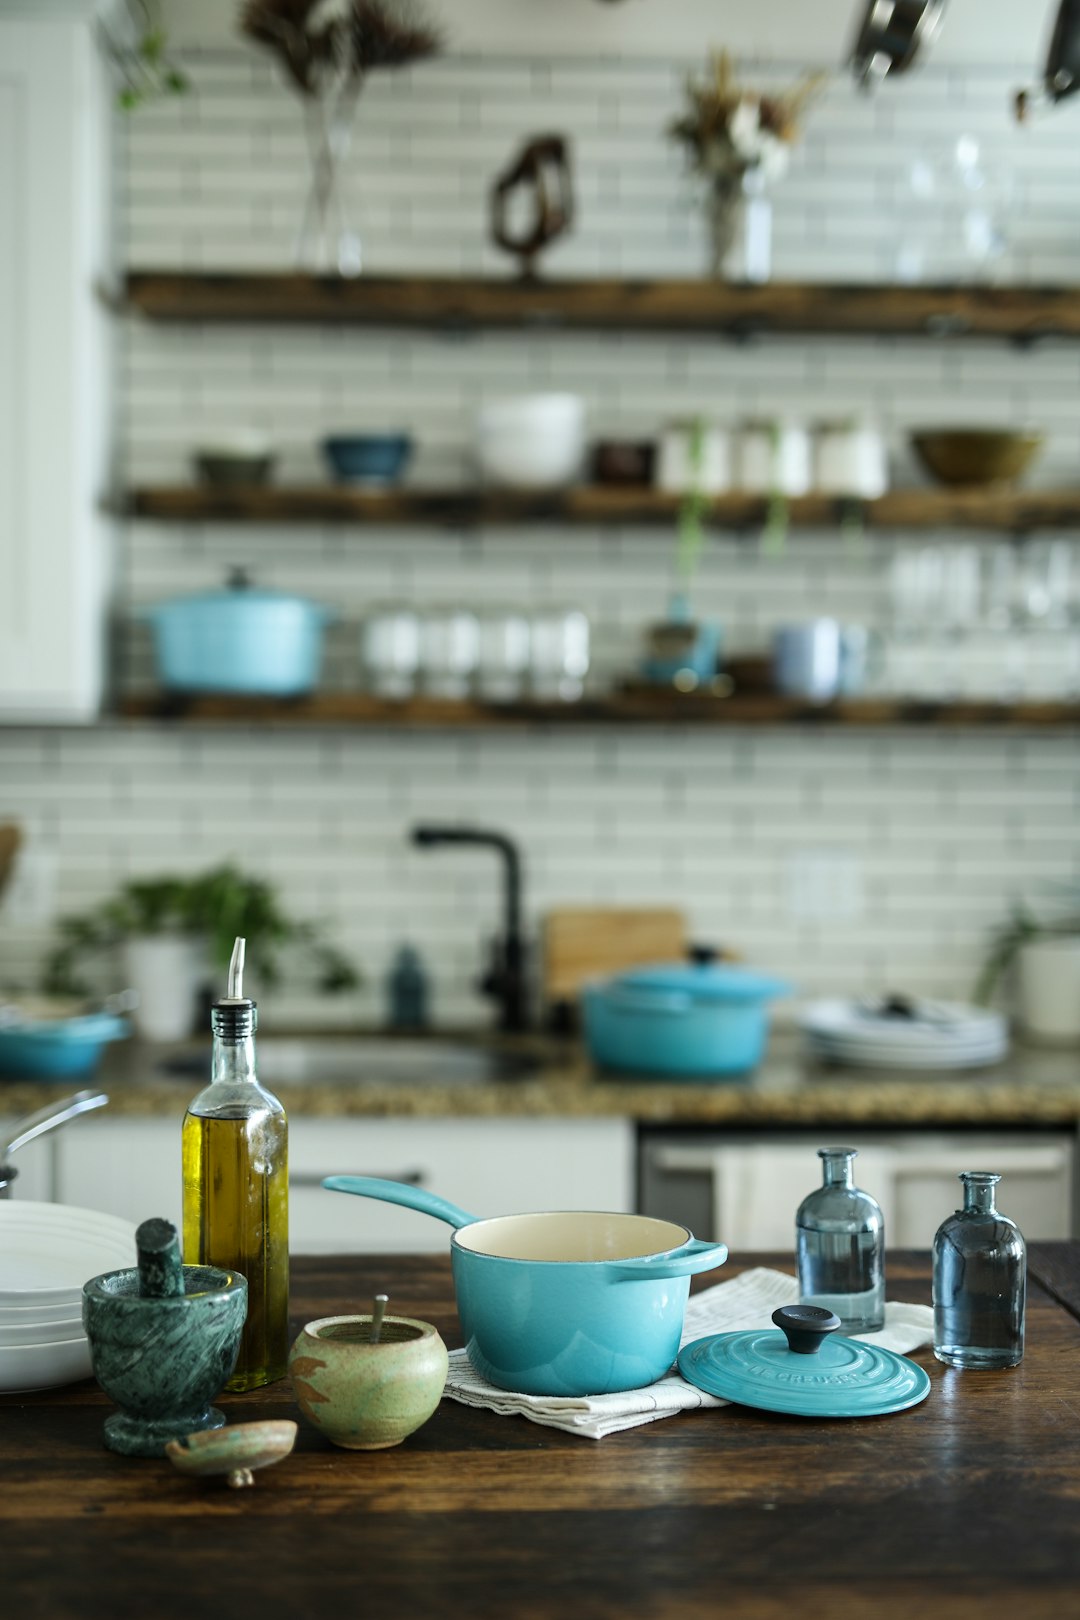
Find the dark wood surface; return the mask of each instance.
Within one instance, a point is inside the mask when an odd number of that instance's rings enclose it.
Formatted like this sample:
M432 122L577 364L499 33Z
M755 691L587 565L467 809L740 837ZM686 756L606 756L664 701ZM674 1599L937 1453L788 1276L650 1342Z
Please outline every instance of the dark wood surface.
M187 1620L239 1614L269 1620L348 1613L362 1616L468 1616L472 1620L739 1616L754 1620L841 1615L984 1620L987 1615L1060 1616L1080 1612L1080 1324L1040 1283L1052 1271L1056 1292L1080 1300L1080 1245L1040 1245L1032 1250L1026 1355L1020 1367L1001 1374L962 1374L938 1365L928 1348L913 1353L933 1379L928 1401L902 1415L858 1421L812 1422L733 1407L678 1416L597 1442L444 1402L430 1423L395 1450L367 1454L338 1451L302 1421L296 1453L244 1492L182 1478L165 1461L120 1459L100 1445L108 1403L93 1384L0 1399L3 1458L0 1528L6 1613L41 1620L104 1614L123 1620ZM460 1343L447 1259L440 1257L302 1258L294 1261L292 1324L365 1307L377 1288L390 1292L393 1310L435 1322L451 1347ZM232 1421L297 1414L286 1383L223 1402ZM929 1303L927 1256L892 1255L890 1295ZM790 1269L790 1256L733 1256L725 1276L762 1261Z
M268 484L256 486L167 485L136 488L125 501L131 515L165 522L290 523L334 523L365 529L413 525L463 526L548 524L568 528L585 525L666 526L675 520L680 496L646 487L582 486L559 492L402 488L379 490L339 484L313 485ZM818 495L794 498L786 504L792 530L834 528L853 519L873 530L971 529L991 535L1080 526L1080 489L1024 490L994 485L969 488L914 488L893 490L875 501L853 501ZM704 520L716 529L757 532L768 516L764 497L735 493L709 499Z
M341 322L442 328L519 328L712 332L742 339L762 332L996 337L1027 341L1049 336L1080 336L1080 290L1072 287L929 287L773 283L743 286L714 280L527 280L462 277L322 277L293 273L186 273L148 269L126 277L127 304L152 319L191 321Z
M293 726L357 726L392 729L476 729L493 727L611 725L781 726L785 725L840 726L1060 727L1080 725L1080 704L1048 701L1007 704L975 699L947 703L889 697L845 700L818 706L772 693L736 693L729 697L678 693L665 689L637 688L569 703L485 703L421 697L398 702L355 692L322 692L303 699L270 699L211 695L187 698L165 692L121 698L118 711L129 718L152 718L189 723L258 723Z

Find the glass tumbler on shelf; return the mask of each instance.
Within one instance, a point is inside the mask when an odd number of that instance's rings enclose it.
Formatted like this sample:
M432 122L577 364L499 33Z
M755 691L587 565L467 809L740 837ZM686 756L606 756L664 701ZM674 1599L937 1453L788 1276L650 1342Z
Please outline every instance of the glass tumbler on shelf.
M401 699L407 698L415 692L420 664L420 621L418 615L409 608L391 606L374 611L364 620L361 631L361 654L365 680L369 690L382 697Z
M585 679L590 666L590 624L587 616L579 610L555 611L533 615L531 621L530 687L533 698L540 701L575 701L583 696Z
M478 696L490 702L513 702L522 696L528 679L530 660L531 632L528 618L522 613L507 611L484 614L479 621L479 640L476 685Z
M420 647L421 684L426 694L442 698L463 699L469 695L477 668L480 646L480 628L476 615L464 609L448 608L427 612L421 622Z
M1001 1177L997 1173L968 1171L959 1175L964 1187L964 1206L942 1223L933 1242L934 1355L946 1365L969 1370L1002 1369L1016 1365L1023 1357L1026 1289L1026 1246L1018 1227L995 1207L995 1188Z
M823 1185L801 1202L796 1215L796 1260L801 1303L817 1305L838 1315L843 1333L866 1333L880 1330L884 1324L885 1288L884 1263L884 1218L878 1202L854 1185L852 1162L858 1152L855 1148L841 1147L818 1150L823 1167Z

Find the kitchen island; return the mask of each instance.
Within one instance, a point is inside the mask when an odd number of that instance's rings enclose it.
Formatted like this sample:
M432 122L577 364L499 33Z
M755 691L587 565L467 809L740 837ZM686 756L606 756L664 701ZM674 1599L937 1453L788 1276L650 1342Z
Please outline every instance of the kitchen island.
M1080 1244L1031 1246L1027 1352L1020 1366L1005 1373L963 1374L939 1365L928 1348L913 1353L933 1381L927 1401L893 1417L817 1423L735 1407L684 1414L596 1442L444 1401L430 1422L395 1450L371 1453L338 1451L302 1420L295 1453L244 1492L181 1477L163 1460L132 1461L104 1451L100 1431L110 1405L94 1384L0 1398L6 1484L0 1499L5 1587L12 1613L62 1620L98 1613L169 1620L249 1613L265 1620L324 1614L468 1616L470 1620L750 1617L865 1615L956 1619L1000 1613L1037 1617L1075 1613L1080 1579L1080 1447ZM303 1257L293 1263L292 1328L327 1314L365 1309L375 1290L387 1289L395 1312L434 1322L451 1348L461 1343L446 1257ZM299 1415L286 1382L221 1402L231 1422ZM890 1296L930 1302L928 1256L889 1256ZM788 1257L742 1255L725 1267L725 1278L757 1262L788 1266Z

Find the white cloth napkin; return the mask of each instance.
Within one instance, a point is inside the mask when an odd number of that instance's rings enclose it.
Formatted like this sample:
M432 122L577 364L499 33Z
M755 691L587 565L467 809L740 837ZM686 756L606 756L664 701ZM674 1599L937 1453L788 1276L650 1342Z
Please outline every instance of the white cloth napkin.
M674 1370L650 1386L628 1392L584 1397L535 1396L504 1391L487 1382L473 1368L464 1349L451 1352L445 1395L462 1403L507 1415L515 1415L577 1435L600 1439L611 1433L652 1422L684 1410L724 1406L730 1403L697 1389ZM712 1333L772 1327L771 1314L778 1306L798 1303L799 1289L795 1278L769 1268L756 1268L692 1296L687 1304L681 1346ZM855 1336L903 1354L933 1339L933 1310L927 1306L890 1302L885 1307L885 1327L877 1333Z

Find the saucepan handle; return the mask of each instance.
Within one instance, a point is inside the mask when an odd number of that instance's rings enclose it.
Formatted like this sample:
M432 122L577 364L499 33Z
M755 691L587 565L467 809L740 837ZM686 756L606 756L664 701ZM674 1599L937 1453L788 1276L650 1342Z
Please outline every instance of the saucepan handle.
M321 1186L330 1190L354 1194L400 1205L437 1218L458 1229L471 1224L478 1218L437 1195L412 1185L381 1178L340 1175L325 1177Z
M728 1257L727 1245L692 1239L678 1249L655 1255L634 1257L612 1263L619 1280L669 1279L701 1273L719 1267Z

